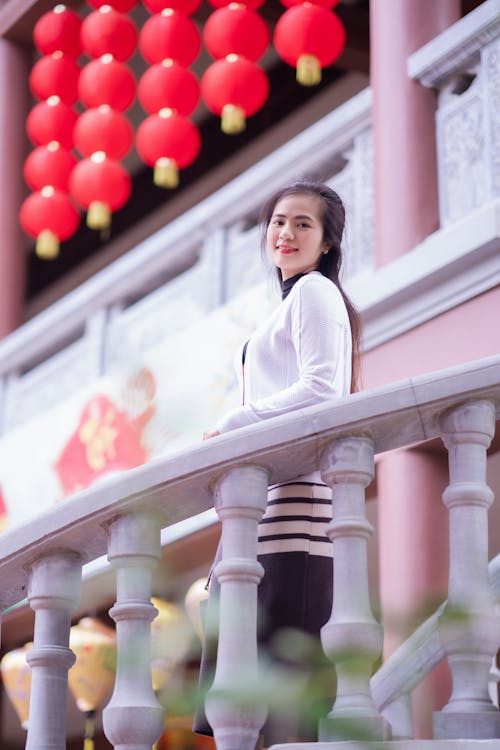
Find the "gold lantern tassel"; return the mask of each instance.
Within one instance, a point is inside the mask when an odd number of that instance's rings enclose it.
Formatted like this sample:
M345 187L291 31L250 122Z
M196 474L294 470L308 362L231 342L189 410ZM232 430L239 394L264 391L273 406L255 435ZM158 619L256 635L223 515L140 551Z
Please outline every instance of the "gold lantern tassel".
M179 174L176 162L172 159L166 157L162 157L155 162L153 180L155 185L166 188L174 188L178 187L179 181Z
M221 130L227 134L236 134L245 130L246 123L245 116L245 112L241 107L230 104L223 105L221 116Z
M94 709L89 711L85 712L85 726L84 737L83 750L94 750L95 747L94 742L94 721L95 713Z
M321 80L321 66L317 57L313 55L303 54L298 58L296 70L296 78L299 83L306 86L313 86L319 84Z
M87 226L91 229L96 229L105 230L109 228L111 221L111 212L108 205L100 201L94 201L90 203L87 214Z
M59 254L59 238L50 230L46 229L41 231L37 238L35 250L38 257L45 260L55 259Z

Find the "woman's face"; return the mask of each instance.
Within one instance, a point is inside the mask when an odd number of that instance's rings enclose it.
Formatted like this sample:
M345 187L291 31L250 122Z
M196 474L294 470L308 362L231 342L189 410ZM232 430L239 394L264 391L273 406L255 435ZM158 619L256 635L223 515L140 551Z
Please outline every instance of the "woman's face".
M267 229L266 238L267 249L270 258L274 265L281 270L282 279L285 280L299 273L306 273L317 268L322 253L327 249L324 244L323 239L322 207L320 199L316 196L305 193L287 195L277 202Z

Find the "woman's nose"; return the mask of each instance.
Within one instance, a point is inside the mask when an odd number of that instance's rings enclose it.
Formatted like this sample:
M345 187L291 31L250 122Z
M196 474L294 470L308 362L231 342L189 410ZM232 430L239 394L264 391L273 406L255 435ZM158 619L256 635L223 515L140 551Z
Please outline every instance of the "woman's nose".
M283 225L280 230L279 236L282 238L292 238L293 236L293 232L291 228L287 225Z

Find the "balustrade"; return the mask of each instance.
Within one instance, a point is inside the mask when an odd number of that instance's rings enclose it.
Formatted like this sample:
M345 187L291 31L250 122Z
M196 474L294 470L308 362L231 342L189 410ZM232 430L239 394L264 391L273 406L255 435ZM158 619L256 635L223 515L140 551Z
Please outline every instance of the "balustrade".
M159 612L151 602L151 577L160 557L160 542L161 522L157 514L138 511L117 517L109 524L109 537L108 558L116 573L117 600L109 613L116 623L117 645L117 665L114 691L110 701L103 713L103 723L105 734L116 750L150 750L163 731L163 710L153 692L151 676L151 639L150 624Z
M78 602L81 577L81 560L78 554L70 550L63 550L45 555L34 561L30 567L28 597L31 608L35 611L35 624L33 645L26 658L32 670L29 723L26 750L66 750L66 720L67 672L76 659L69 647L69 637L72 613Z
M324 450L320 463L322 478L332 489L333 516L327 532L334 545L333 607L330 620L322 629L321 635L325 653L334 661L337 678L337 696L333 707L327 718L320 721L320 740L338 740L355 735L365 739L386 739L389 735L388 725L375 707L371 694L370 679L374 664L381 654L383 641L382 627L374 618L370 608L366 541L374 530L366 518L364 490L374 477L373 442L367 437L350 437L333 442Z
M445 491L443 499L450 515L450 569L447 607L440 619L439 631L453 676L453 690L448 704L434 716L434 732L436 737L449 739L470 738L486 739L500 736L500 714L491 701L488 689L489 676L492 660L500 645L500 618L494 610L488 575L488 538L487 511L493 500L493 494L486 483L486 453L495 431L495 407L490 401L475 401L451 410L442 417L442 437L449 454L450 483Z
M255 698L258 681L256 643L257 586L263 571L257 561L257 525L265 509L268 483L292 480L296 470L309 471L319 464L325 481L333 488L333 519L329 529L335 550L333 611L322 633L325 651L335 663L339 689L331 712L321 723L319 748L350 735L387 739L391 722L397 737L410 735L409 691L427 667L413 654L405 663L411 675L398 690L382 689L370 672L381 651L382 632L371 611L368 589L366 547L371 530L364 513L364 490L373 476L373 454L442 435L449 452L450 484L443 497L450 512L451 555L449 603L439 618L440 643L426 625L417 639L417 651L425 650L430 667L446 654L455 680L449 704L435 717L436 736L455 740L499 737L498 713L487 694L492 657L498 646L498 618L493 609L487 570L487 510L492 498L485 482L486 454L500 410L500 357L494 357L297 412L190 448L128 473L115 476L45 514L41 526L37 520L3 535L0 563L0 599L6 608L22 598L28 581L28 597L36 614L34 646L28 658L33 670L28 749L63 750L67 670L74 659L68 647L71 615L78 597L81 563L106 552L117 574L116 605L110 610L117 628L118 660L115 690L104 715L104 732L117 750L149 750L163 730L163 712L152 690L150 668L150 623L156 614L151 599L151 575L159 557L163 513L173 523L208 508L213 500L222 523L222 559L214 571L221 585L219 649L215 680L207 698L207 715L214 728L219 750L252 750L265 716L265 705ZM346 657L355 651L355 672ZM294 750L307 747L294 743Z
M259 733L266 716L266 708L258 700L257 649L256 629L257 625L257 586L263 574L263 568L257 561L257 526L266 508L268 480L267 470L256 466L244 466L232 469L217 482L215 489L215 507L222 524L221 549L222 557L213 571L220 584L220 605L217 662L214 682L206 697L206 715L213 729L218 750L254 750Z

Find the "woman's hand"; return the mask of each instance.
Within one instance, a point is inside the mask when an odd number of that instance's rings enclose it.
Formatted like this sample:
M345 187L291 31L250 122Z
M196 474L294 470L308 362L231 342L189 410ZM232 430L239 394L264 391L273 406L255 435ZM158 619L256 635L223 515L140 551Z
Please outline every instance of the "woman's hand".
M221 434L218 430L214 429L215 430L208 430L203 433L203 440L206 440L217 436Z

